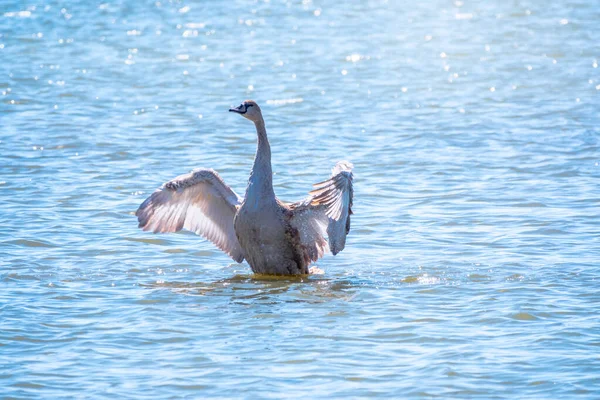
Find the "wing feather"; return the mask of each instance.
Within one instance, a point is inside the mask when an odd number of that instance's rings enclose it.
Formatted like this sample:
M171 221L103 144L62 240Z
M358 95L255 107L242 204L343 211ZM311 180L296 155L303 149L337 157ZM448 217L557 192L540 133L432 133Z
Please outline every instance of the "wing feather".
M352 215L353 195L353 183L352 164L346 161L340 161L333 167L331 178L327 180L314 185L309 197L301 202L295 203L290 206L293 212L291 223L300 233L300 239L307 256L314 262L321 257L328 247L334 255L335 255L344 249L347 235L350 229L350 215ZM329 242L328 246L324 239L325 235Z
M233 223L237 208L241 203L240 197L229 187L225 183L213 169L197 169L187 174L181 175L166 183L143 202L136 212L141 229L158 233L174 232L184 229L194 232L213 242L217 247L226 253L237 262L243 261L244 254L235 234Z

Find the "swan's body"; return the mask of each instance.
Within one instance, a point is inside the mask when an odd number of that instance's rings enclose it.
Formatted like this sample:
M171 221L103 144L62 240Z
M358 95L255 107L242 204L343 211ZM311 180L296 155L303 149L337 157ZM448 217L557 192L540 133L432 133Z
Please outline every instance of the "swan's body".
M270 147L260 109L254 101L247 101L231 111L241 114L255 123L258 137L258 147L245 196L241 198L227 186L213 169L198 169L169 181L145 200L136 212L141 228L155 232L173 232L185 229L204 236L236 261L241 262L246 259L254 273L282 275L300 275L309 273L309 265L321 257L329 247L334 255L344 248L346 236L349 231L353 192L352 185L352 164L342 161L335 165L330 180L319 183L305 200L291 204L286 204L277 199L273 190Z

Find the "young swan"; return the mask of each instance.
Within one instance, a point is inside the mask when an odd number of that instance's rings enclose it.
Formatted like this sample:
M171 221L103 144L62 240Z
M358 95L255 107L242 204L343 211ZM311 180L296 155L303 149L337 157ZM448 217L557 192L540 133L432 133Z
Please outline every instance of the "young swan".
M336 164L329 179L317 184L304 200L290 204L280 201L275 195L272 182L271 151L260 107L251 99L228 111L237 113L255 123L258 139L257 151L244 198L240 198L212 169L198 169L167 182L142 203L136 213L141 229L156 232L174 232L183 229L192 231L208 239L237 262L247 261L254 273L277 275L301 275L309 273L309 265L320 258L329 247L334 255L345 248L346 236L350 229L350 219L353 198L352 175L352 164L343 160Z
M237 107L228 109L230 112L234 112L239 114L250 120L255 123L263 120L261 110L257 103L252 100L246 100Z

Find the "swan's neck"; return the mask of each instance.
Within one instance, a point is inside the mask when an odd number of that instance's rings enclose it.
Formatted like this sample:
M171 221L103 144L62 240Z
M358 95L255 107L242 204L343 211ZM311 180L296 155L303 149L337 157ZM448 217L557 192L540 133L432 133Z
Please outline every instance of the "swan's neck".
M250 206L257 208L261 204L270 203L271 200L275 200L275 196L272 184L271 152L269 143L267 137L264 120L262 118L255 123L258 137L258 143L254 163L249 180L245 198L245 202Z

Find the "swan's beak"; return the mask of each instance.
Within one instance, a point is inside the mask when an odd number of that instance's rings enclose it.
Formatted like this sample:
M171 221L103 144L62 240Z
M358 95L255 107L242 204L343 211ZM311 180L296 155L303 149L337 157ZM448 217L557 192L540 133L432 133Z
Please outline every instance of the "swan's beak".
M245 114L246 112L246 108L244 104L243 103L239 106L235 108L230 108L229 110L230 112L234 112L240 114Z

